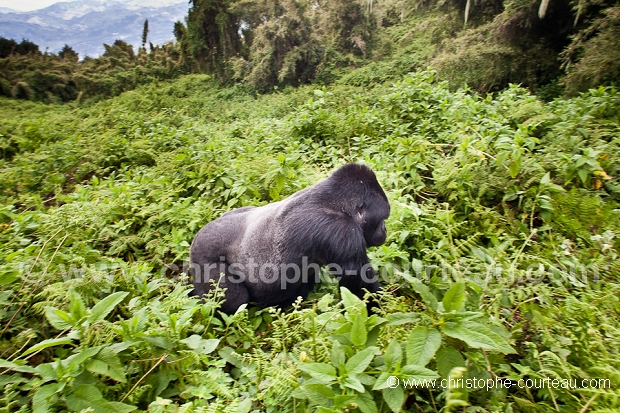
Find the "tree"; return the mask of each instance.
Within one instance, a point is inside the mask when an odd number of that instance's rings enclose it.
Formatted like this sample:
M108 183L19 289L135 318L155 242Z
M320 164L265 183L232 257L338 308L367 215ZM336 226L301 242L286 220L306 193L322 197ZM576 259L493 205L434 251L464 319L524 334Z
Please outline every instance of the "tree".
M21 55L34 54L40 54L39 46L29 40L23 39L22 40L19 44L18 43L15 49L15 52Z
M15 40L2 37L0 37L0 58L4 58L7 57L15 52L15 49L17 45L17 43Z
M283 0L270 3L266 2L267 7L260 10L254 10L249 14L250 9L246 8L246 16L251 17L250 27L254 26L250 36L244 36L251 42L249 55L247 59L249 72L245 80L261 90L267 90L276 85L297 85L308 82L315 77L317 67L322 59L321 44L314 30L315 25L308 10L313 6L308 2L297 0Z
M26 55L31 54L40 54L39 46L32 42L28 40L24 39L19 43L12 39L7 39L3 37L0 37L0 58L4 58L12 54Z
M326 37L332 39L334 47L341 52L346 53L352 53L359 56L366 56L370 48L373 38L373 34L376 28L376 20L372 17L370 9L370 1L368 6L363 7L362 3L356 0L340 0L336 1L326 1L321 6L321 25Z
M241 55L243 51L243 43L240 35L241 27L241 18L230 10L235 0L191 0L191 6L186 19L187 27L182 29L179 23L175 24L174 33L180 41L185 60L199 70L214 74L221 80L226 80L227 61L231 58Z
M119 59L127 60L132 61L135 59L135 54L132 46L121 39L116 39L112 46L104 44L105 51L101 57L113 57Z
M142 37L142 48L146 48L145 47L147 40L149 28L148 21L148 19L146 19L144 23Z
M70 45L65 44L58 54L59 57L65 61L72 62L76 62L79 60L79 56L77 52L69 46Z

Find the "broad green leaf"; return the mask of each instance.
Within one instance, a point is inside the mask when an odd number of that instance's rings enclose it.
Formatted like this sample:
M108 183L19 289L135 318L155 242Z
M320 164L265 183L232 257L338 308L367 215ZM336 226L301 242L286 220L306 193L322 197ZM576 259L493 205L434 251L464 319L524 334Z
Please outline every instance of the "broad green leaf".
M509 202L514 200L518 198L517 197L523 193L523 191L519 191L517 192L509 192L504 195L502 199L503 202Z
M35 373L36 369L32 367L25 364L26 362L22 360L17 360L16 362L12 362L4 359L0 359L0 369L7 369L19 372L28 373Z
M59 338L49 339L40 342L36 344L27 350L22 354L22 357L40 350L51 347L56 346L69 344L73 343L71 339L64 337Z
M387 315L387 325L400 325L410 323L418 322L420 319L420 314L413 312L404 313L400 312L395 313Z
M53 327L59 330L63 330L68 329L73 327L74 321L70 315L70 314L62 310L57 309L53 307L45 307L45 314L48 321Z
M367 339L367 332L365 322L365 317L359 314L353 314L353 322L351 328L350 335L350 339L353 344L357 347L361 347L366 343Z
M341 294L341 298L344 304L345 308L348 313L354 313L354 312L362 314L367 318L366 304L360 298L356 296L345 287L341 287L340 290Z
M179 341L185 344L191 349L200 354L210 354L216 349L220 342L220 339L204 339L200 336L195 334L194 335Z
M522 161L513 159L508 165L509 169L510 176L514 179L519 173L521 166L521 162Z
M180 377L171 369L160 369L156 375L156 380L151 381L156 383L154 390L154 394L158 395L162 393L166 389L167 389L172 381L177 379ZM209 389L205 389L205 394L210 394Z
M579 169L577 172L579 177L581 181L584 185L587 183L587 180L589 172L585 169Z
M125 381L124 373L121 368L119 373L118 369L115 369L115 366L111 366L105 362L96 358L85 363L85 368L89 371L93 373L100 374L111 378L117 381L121 382Z
M157 318L160 322L171 323L171 315L167 312L160 310L157 305L152 305L148 307L151 311ZM227 324L228 324L233 321L232 320L232 316L231 315L228 322L227 320Z
M400 342L395 338L393 338L390 343L384 355L384 361L386 366L388 370L392 370L401 364L402 360L402 350Z
M390 408L394 413L399 413L405 400L404 390L401 386L397 386L392 388L389 387L382 390L382 395L385 401Z
M136 341L131 341L129 342L122 342L113 344L105 348L110 349L113 353L117 354L123 351L137 343Z
M128 413L137 409L137 407L135 406L119 402L113 401L111 401L107 403L112 407L113 411L117 412L118 413ZM94 413L98 413L96 409Z
M44 382L55 380L59 378L56 370L58 366L56 362L46 363L38 365L35 369L35 373L41 377Z
M160 348L167 349L170 347L170 342L168 338L163 336L145 336L144 339L145 340L155 346Z
M53 383L42 386L38 389L34 395L32 401L32 413L45 413L49 412L56 402L59 396L58 393L62 385L59 383Z
M102 348L102 346L97 346L95 347L83 348L76 353L68 357L62 361L62 366L69 369L74 369L80 367L84 364L89 361L97 355Z
M314 378L320 381L321 383L328 384L336 380L337 376L335 368L333 366L323 363L318 363L304 363L298 365L298 369L305 372L309 374Z
M304 386L300 386L296 388L295 388L291 394L292 397L299 399L309 399L310 395L305 391Z
M76 387L73 392L72 392L66 396L66 404L69 409L75 411L80 411L84 409L91 409L95 413L127 413L136 409L136 407L118 402L112 402L105 400L97 387L89 384L81 384Z
M439 377L438 373L425 367L418 365L407 365L402 368L401 375L403 379L413 380L417 380L418 382L427 381L433 380Z
M218 351L219 357L234 366L240 369L245 367L244 361L239 354L235 352L233 348L227 346Z
M451 337L459 339L463 341L473 348L479 348L498 351L505 354L514 353L515 351L501 336L486 326L472 321L465 321L461 323L450 322L443 325L442 328L443 333Z
M432 359L441 343L441 335L439 331L434 328L429 328L425 326L417 326L411 333L408 340L406 353L407 357L406 363L409 364L424 366Z
M304 384L302 387L306 393L310 396L313 394L317 394L321 396L329 398L333 398L335 394L332 389L328 386L324 384Z
M365 389L362 383L356 378L352 376L350 376L346 378L344 383L345 387L347 387L357 391L357 392L361 393L365 392Z
M346 371L350 374L361 374L368 366L372 361L374 357L378 352L378 348L373 346L364 349L353 356L348 360L345 366Z
M72 319L76 322L79 322L82 318L86 316L86 308L83 300L79 293L73 288L70 288L69 292L70 306L70 311Z
M252 397L248 397L239 403L235 412L236 413L249 413L251 409L252 405Z
M332 345L331 356L331 363L334 367L339 368L345 364L345 353L343 348L341 344L336 340L334 340Z
M127 292L118 292L111 294L97 303L91 310L88 320L91 324L104 320L107 315L130 293Z
M185 326L191 319L193 315L199 308L198 306L195 306L186 311L181 314L178 320L177 324L180 326Z
M220 176L219 179L224 183L225 187L229 187L231 186L233 182L229 177L225 176Z
M442 325L442 332L449 336L463 341L473 348L480 348L490 350L497 350L495 342L490 338L475 330L470 330L458 323L452 322Z
M363 393L358 393L354 401L358 406L359 410L363 413L378 413L378 409L374 400L371 392L367 392Z
M443 347L438 350L436 356L437 370L443 378L447 378L451 370L456 367L466 367L465 361L463 357L459 351L452 347Z
M556 184L550 183L548 184L546 184L544 188L549 191L552 192L566 192L566 190L561 186Z
M119 358L114 351L108 348L104 347L99 352L94 359L86 363L86 369L94 373L100 374L109 377L118 382L125 382L126 379L123 367Z
M10 270L3 270L0 274L0 285L7 285L12 283L16 280L17 280L19 276L19 272L18 271Z
M421 260L417 259L418 258L413 258L411 261L412 269L417 277L421 276L424 270L424 265Z
M428 286L421 281L412 277L410 280L412 284L412 288L418 293L426 305L431 309L436 311L438 307L438 303L437 298L433 295Z
M394 375L390 372L383 371L376 380L372 389L373 390L381 390L390 386L390 382L387 380Z
M346 395L340 394L333 397L334 404L334 408L337 409L342 409L346 407L356 399L356 396L353 394L348 394Z
M445 312L457 311L461 310L463 306L465 298L465 283L461 281L453 284L450 288L445 294L442 301L444 308Z

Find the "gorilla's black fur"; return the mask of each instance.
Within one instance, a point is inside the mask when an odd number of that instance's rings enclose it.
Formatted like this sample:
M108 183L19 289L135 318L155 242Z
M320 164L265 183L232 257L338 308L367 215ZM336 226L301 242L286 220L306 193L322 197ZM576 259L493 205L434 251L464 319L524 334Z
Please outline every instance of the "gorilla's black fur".
M341 285L361 297L364 289L375 292L379 289L379 283L366 254L366 247L384 244L386 237L385 219L390 215L390 207L386 196L371 169L361 164L347 164L334 172L328 179L296 193L284 200L260 207L244 207L226 213L200 230L190 246L190 273L193 277L194 295L201 296L210 289L209 279L219 280L219 285L226 290L223 311L233 313L244 303L254 302L261 307L290 305L299 295L305 299L318 279L320 266L328 266Z

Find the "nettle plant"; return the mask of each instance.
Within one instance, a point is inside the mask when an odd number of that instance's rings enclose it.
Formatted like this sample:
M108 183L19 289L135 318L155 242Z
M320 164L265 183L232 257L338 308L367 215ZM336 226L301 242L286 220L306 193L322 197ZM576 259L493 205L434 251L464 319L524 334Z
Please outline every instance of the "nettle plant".
M297 369L303 372L299 387L291 394L296 398L306 400L310 406L316 406L318 412L339 412L343 409L358 409L364 413L384 411L400 412L411 395L429 391L422 383L434 383L435 379L461 376L465 370L465 361L457 347L464 347L506 354L515 352L508 342L509 333L499 326L484 321L484 313L465 310L466 293L465 282L456 282L448 289L439 301L426 284L416 279L411 280L414 289L427 307L425 312L397 312L381 317L376 314L369 315L365 303L345 289L341 289L342 311L328 311L316 316L314 321L329 333L325 338L331 343L331 349L324 362L304 362L297 365ZM437 393L439 398L443 398L447 410L468 405L466 388L448 387L446 392ZM408 335L404 326L415 325ZM419 383L419 388L412 384Z

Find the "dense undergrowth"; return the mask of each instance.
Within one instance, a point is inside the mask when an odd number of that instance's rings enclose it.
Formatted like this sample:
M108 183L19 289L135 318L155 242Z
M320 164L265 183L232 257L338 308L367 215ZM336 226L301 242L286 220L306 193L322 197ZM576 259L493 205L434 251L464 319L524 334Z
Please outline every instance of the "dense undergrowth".
M392 86L338 85L320 90L306 87L257 96L241 87L217 88L209 76L190 75L169 83L152 84L88 107L47 105L1 99L0 198L0 317L2 326L0 348L1 411L129 411L178 412L323 411L612 412L620 408L620 209L620 94L613 88L600 88L574 98L544 103L519 86L485 97L468 90L451 91L430 72L408 75ZM307 301L285 310L247 308L230 317L218 312L218 293L203 303L189 297L182 270L192 237L201 226L231 208L277 201L325 177L330 171L348 161L363 161L375 170L392 204L387 243L370 251L371 262L381 271L384 287L376 313L369 314L362 302L326 280ZM404 379L454 379L444 388L404 388ZM504 387L476 388L458 378L502 382ZM556 388L521 388L535 379L564 383ZM388 376L398 377L401 385L391 388Z

